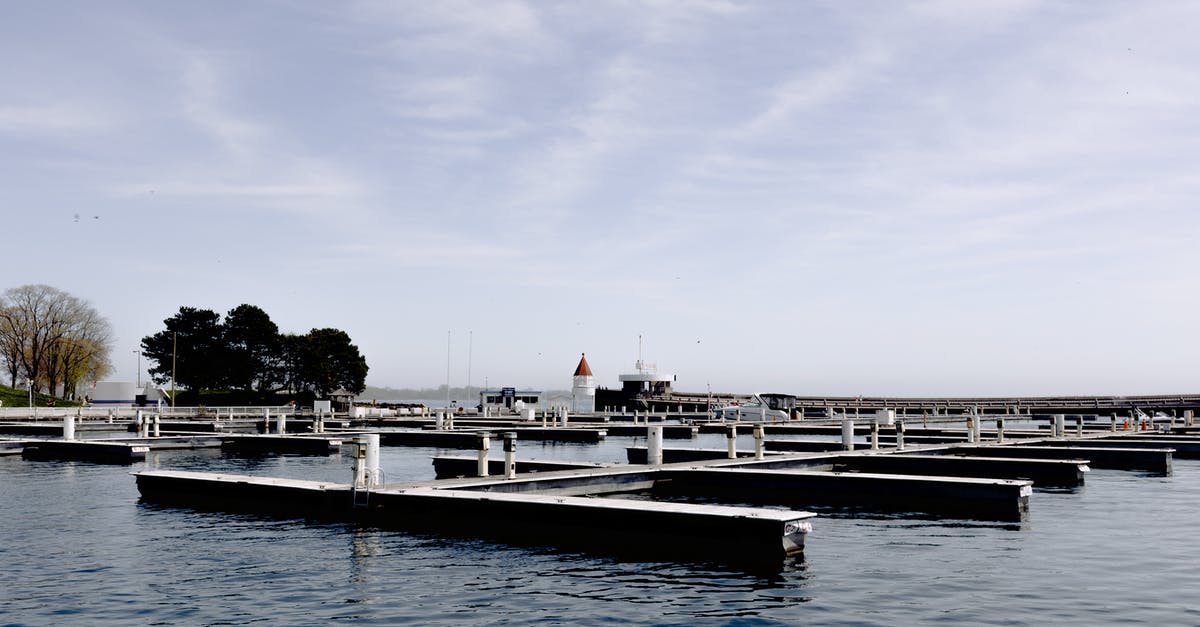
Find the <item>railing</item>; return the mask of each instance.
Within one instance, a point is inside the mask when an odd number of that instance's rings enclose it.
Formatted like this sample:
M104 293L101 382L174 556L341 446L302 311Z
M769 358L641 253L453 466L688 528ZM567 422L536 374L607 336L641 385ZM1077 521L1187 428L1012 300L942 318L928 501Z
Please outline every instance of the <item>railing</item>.
M135 419L139 410L147 415L157 415L164 418L190 419L195 418L215 419L248 418L262 418L265 410L269 410L272 416L283 414L294 416L300 413L294 406L237 406L215 407L182 407L154 406L138 407L127 405L93 405L85 407L0 407L0 420L30 419L39 420L60 420L69 414L86 420L107 420L110 416L115 420L130 420Z

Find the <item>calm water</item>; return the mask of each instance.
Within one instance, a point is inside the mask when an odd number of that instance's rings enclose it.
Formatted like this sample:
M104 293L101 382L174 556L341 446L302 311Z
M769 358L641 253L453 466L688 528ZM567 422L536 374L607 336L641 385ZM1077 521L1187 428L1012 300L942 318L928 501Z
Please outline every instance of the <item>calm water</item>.
M0 624L168 625L288 624L711 624L1104 624L1115 623L1200 624L1200 544L1194 537L1200 506L1200 463L1179 460L1171 477L1093 470L1085 487L1076 491L1034 492L1030 521L1019 525L896 517L823 516L815 520L806 558L788 561L778 572L758 573L706 564L622 562L603 557L334 525L140 505L130 467L0 460ZM204 452L161 452L133 468L191 469L327 480L348 480L350 458L235 458ZM632 439L616 438L599 447L521 443L520 455L537 458L620 461ZM383 465L390 481L431 477L431 449L384 448ZM689 445L721 447L719 436Z

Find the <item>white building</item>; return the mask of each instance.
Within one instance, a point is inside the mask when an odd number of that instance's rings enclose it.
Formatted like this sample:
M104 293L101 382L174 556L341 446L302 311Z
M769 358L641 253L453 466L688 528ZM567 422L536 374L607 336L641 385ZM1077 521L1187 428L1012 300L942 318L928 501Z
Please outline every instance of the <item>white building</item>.
M584 354L581 354L581 359L573 375L572 398L572 405L571 412L576 413L591 413L595 411L595 401L596 387L594 377Z

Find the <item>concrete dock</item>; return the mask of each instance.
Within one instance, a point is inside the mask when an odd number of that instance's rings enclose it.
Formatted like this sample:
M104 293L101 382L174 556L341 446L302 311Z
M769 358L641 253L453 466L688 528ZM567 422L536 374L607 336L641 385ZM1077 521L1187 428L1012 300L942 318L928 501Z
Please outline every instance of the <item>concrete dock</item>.
M324 519L347 519L374 524L499 540L636 556L660 556L756 562L769 562L802 552L813 513L800 511L558 495L521 491L488 491L463 485L444 489L427 486L372 489L368 498L357 498L349 485L231 475L170 471L137 472L136 483L144 500L186 506L302 514Z

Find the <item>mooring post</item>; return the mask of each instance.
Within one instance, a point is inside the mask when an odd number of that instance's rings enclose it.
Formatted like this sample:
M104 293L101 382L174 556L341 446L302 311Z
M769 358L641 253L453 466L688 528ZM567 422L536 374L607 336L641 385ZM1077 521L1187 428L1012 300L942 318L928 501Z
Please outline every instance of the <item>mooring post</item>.
M112 423L114 422L114 413L112 409L107 410L107 423L111 424Z
M877 418L870 423L870 439L871 441L870 446L872 450L879 450L879 423Z
M904 449L904 442L905 424L903 420L899 420L895 423L896 445L897 449L900 450Z
M764 431L765 429L763 424L756 424L753 429L753 436L755 443L755 459L763 459L765 454L764 437Z
M729 459L736 459L737 455L736 446L737 432L737 428L736 424L726 426L727 450L727 455Z
M1185 426L1189 427L1193 425L1194 414L1194 410L1189 409L1184 411L1184 418Z
M478 463L477 464L477 476L482 477L488 477L488 458L489 454L491 433L487 432L478 432L477 437Z
M1053 437L1059 438L1064 437L1065 429L1065 414L1053 414Z
M967 419L966 428L967 433L968 443L978 443L976 439L975 422L972 416L968 415Z
M1004 438L1005 418L1001 416L996 418L997 436L997 443L1004 443Z
M1076 415L1076 437L1083 437L1084 425L1084 417L1081 415Z
M353 478L353 486L355 490L364 489L367 487L367 466L366 461L367 449L365 437L360 436L355 438L354 457L352 470Z
M564 406L561 411L561 427L565 428L568 427L569 415L568 407Z
M663 425L647 426L647 444L648 448L647 457L647 463L652 466L658 466L662 464L663 460Z
M380 435L376 433L374 434L364 434L361 438L365 447L365 471L366 487L371 488L378 487L381 483L380 476L381 472L380 465Z
M842 421L842 436L843 450L850 451L854 450L854 420L845 417Z
M1110 415L1110 432L1117 432L1117 416L1115 412Z
M516 462L515 458L517 434L516 432L506 432L503 434L504 442L503 446L504 450L505 479L514 479L516 475Z
M64 440L75 440L75 415L69 414L65 416L64 415L63 430L62 436Z
M153 419L153 437L160 437L161 418L159 414L155 414L152 419Z
M137 437L146 437L146 432L143 417L143 413L140 409L136 411Z

